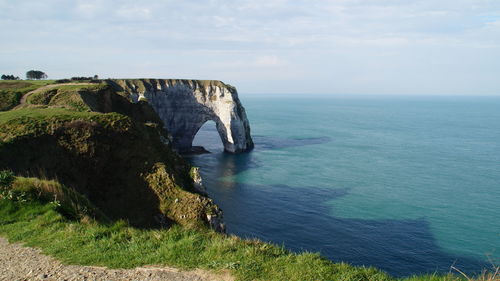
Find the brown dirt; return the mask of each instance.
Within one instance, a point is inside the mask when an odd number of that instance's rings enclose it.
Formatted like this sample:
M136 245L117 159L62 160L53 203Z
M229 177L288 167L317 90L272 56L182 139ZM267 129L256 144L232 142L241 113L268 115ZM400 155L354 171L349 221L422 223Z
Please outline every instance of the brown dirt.
M39 249L30 248L17 243L10 244L6 239L0 237L0 280L108 280L143 280L147 281L158 280L187 281L218 280L227 281L235 279L228 272L217 274L203 270L183 271L169 267L156 267L150 266L131 269L110 269L102 267L65 265L51 257L43 255Z

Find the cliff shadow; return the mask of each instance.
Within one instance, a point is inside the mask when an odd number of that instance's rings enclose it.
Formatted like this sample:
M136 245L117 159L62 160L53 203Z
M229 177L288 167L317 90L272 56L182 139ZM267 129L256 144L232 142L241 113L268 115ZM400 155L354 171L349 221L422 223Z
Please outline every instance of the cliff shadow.
M4 145L0 150L0 169L10 169L17 175L21 176L55 180L84 196L106 216L94 218L105 223L112 221L123 219L135 227L144 228L157 228L161 226L158 220L158 215L162 213L159 208L160 200L158 196L140 175L149 168L142 168L145 159L142 155L143 151L139 150L132 152L127 150L130 146L114 146L116 138L109 137L96 133L96 138L102 138L99 146L93 147L95 154L91 156L60 144L67 135L48 136L26 139L10 144ZM173 222L166 218L161 217L163 225L170 226ZM84 144L92 146L90 141ZM126 142L122 140L122 144Z
M428 221L424 218L404 220L378 220L342 218L331 215L331 211L326 202L348 194L349 189L336 189L316 187L299 187L283 185L251 185L238 183L237 188L227 189L217 187L209 190L210 195L224 211L228 232L245 238L255 238L282 245L295 252L316 251L336 262L342 261L355 265L375 266L394 276L400 277L426 273L448 273L452 265L469 274L478 272L489 265L486 261L448 253L438 245Z

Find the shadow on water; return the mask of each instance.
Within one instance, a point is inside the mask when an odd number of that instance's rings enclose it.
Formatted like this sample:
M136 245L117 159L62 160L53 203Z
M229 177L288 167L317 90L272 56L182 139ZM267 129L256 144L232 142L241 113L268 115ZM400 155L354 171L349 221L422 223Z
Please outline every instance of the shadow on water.
M314 187L294 187L283 185L251 185L238 183L236 188L229 190L212 190L211 194L224 211L225 217L229 232L242 237L253 237L280 244L293 251L317 251L334 261L343 261L356 265L376 266L395 276L405 276L430 272L449 272L452 265L466 272L471 273L487 266L486 262L465 257L454 256L445 252L437 245L429 224L424 218L413 220L371 220L338 218L329 214L330 210L326 202L345 195L350 191L344 189L336 190Z
M200 166L204 182L210 195L223 210L228 232L242 237L255 238L283 245L293 251L312 251L319 252L333 261L343 261L356 265L375 266L397 277L436 272L444 273L449 272L452 265L467 273L475 273L488 266L487 262L466 257L452 255L441 249L432 233L429 222L424 218L409 220L373 220L341 218L331 214L331 210L327 203L349 193L349 189L336 189L312 186L264 185L253 185L234 182L223 178L233 176L246 170L261 166L253 153L239 154L213 153L193 157L189 160L196 166ZM256 136L256 151L324 143L332 140L328 138L287 139Z

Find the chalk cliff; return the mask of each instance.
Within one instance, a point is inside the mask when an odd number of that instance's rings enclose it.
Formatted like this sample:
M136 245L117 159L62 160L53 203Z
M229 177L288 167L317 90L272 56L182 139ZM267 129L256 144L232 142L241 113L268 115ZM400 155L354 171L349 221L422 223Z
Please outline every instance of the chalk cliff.
M113 79L107 81L115 90L127 96L134 102L145 100L152 106L162 120L166 128L171 135L174 148L181 152L189 152L192 147L192 142L196 134L205 122L214 120L226 152L237 153L253 149L253 143L250 133L250 128L245 111L239 99L235 88L219 81L211 80L188 80L166 79Z
M17 109L0 112L0 170L9 170L20 176L51 180L71 191L72 196L56 199L64 204L66 213L70 219L93 219L106 221L125 220L131 225L141 227L168 227L174 223L194 228L210 226L218 231L224 232L222 212L204 191L198 171L172 150L172 146L162 121L151 106L145 102L132 103L126 92L117 93L106 83L83 83L77 84L59 83L46 87L42 87L25 95L25 103ZM48 193L42 196L49 201L66 193L40 186L41 190L45 188ZM78 196L84 196L89 204L81 206ZM42 193L34 192L40 197ZM92 211L94 207L100 212Z

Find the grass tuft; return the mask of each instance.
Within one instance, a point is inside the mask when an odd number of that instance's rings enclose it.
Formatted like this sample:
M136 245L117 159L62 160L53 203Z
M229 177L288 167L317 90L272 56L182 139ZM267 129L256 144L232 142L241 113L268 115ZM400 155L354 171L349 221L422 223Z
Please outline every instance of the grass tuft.
M456 271L462 275L466 280L471 281L496 281L500 280L500 266L496 266L494 264L490 270L486 269L483 270L480 275L470 277L459 269L453 266L452 265L452 269Z
M9 191L14 194L15 198L21 198L25 200L36 200L52 204L58 212L71 219L75 219L84 222L89 222L98 218L102 221L109 221L109 219L101 212L86 198L72 189L68 188L56 181L52 180L34 178L16 177L14 181L12 181Z

